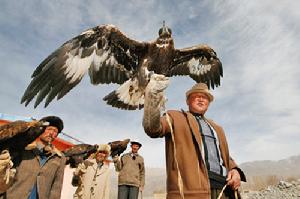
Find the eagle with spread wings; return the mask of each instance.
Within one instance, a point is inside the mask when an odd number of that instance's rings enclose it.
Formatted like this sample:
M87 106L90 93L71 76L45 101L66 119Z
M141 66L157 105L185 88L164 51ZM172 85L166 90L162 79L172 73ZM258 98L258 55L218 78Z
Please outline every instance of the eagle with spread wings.
M128 37L113 25L107 25L97 26L87 30L70 40L66 42L40 63L33 73L31 82L28 86L21 100L27 106L36 95L35 108L45 99L45 108L55 98L60 99L64 96L81 81L84 75L88 72L92 85L116 83L122 85L102 99L110 105L121 109L132 110L143 108L144 100L144 91L149 81L152 74L160 74L169 77L179 75L188 75L197 82L202 82L207 84L211 89L220 85L220 80L223 75L222 65L214 50L206 45L198 45L181 49L175 49L171 29L163 24L163 27L159 29L159 37L155 40L151 42L139 42Z

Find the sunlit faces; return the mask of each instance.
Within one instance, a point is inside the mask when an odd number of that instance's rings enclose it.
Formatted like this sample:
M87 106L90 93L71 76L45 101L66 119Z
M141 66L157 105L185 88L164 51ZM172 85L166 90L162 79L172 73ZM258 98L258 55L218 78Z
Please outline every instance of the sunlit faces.
M96 157L95 157L97 162L101 162L105 160L108 156L108 152L106 151L99 151L96 153Z
M132 152L133 153L137 153L140 147L138 144L131 144Z
M204 114L207 110L210 102L209 99L209 98L206 94L202 93L193 93L191 94L190 94L187 100L187 105L189 106L189 110L192 112L200 114Z
M44 142L49 143L53 142L53 141L58 135L58 128L54 126L48 126L40 136L40 140Z

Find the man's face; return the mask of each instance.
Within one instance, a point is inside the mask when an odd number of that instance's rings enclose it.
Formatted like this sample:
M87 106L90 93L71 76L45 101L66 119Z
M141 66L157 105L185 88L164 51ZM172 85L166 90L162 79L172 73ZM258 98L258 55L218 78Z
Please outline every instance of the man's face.
M40 138L39 136L40 140L46 143L52 143L54 140L58 135L58 128L54 126L47 126L45 130L40 136Z
M189 106L189 110L192 112L196 113L204 115L203 114L207 111L210 101L209 103L209 99L207 95L203 93L194 93L190 94L187 100L187 105Z
M133 144L131 145L132 151L132 153L137 153L139 149L140 148L138 144Z
M106 151L99 151L96 155L96 162L99 162L97 163L102 162L107 158L108 155Z

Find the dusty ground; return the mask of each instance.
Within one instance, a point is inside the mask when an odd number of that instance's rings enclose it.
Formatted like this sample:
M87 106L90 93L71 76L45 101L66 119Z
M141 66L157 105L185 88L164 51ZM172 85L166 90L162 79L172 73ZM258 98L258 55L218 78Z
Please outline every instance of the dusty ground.
M298 180L290 182L280 181L279 184L278 184L274 186L270 186L267 188L263 190L259 191L252 191L248 193L243 193L242 196L243 199L300 199L300 179L298 179Z

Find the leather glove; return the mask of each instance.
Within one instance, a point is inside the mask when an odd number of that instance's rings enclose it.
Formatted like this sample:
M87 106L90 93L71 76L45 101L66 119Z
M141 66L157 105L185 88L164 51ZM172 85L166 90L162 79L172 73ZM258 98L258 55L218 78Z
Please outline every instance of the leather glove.
M85 173L86 173L86 169L87 167L84 163L83 161L82 163L80 163L76 169L75 168L74 175L79 176L77 175L81 175Z
M167 87L169 83L169 78L164 76L164 75L153 74L151 77L149 82L145 90L144 112L143 125L146 132L149 131L158 131L160 127L160 111L165 108L164 105L166 101L166 99L164 95L164 91Z
M156 74L152 74L149 82L145 90L145 106L153 108L157 108L158 107L163 109L166 101L166 97L165 97L163 92L167 87L169 83L169 78L163 75Z
M0 171L5 170L9 167L10 169L13 165L13 163L12 163L10 155L8 150L3 150L0 154Z
M11 157L9 152L8 150L4 150L0 152L0 184L1 186L0 193L3 192L8 188L11 183L9 182L14 178L16 171L16 170L12 168L13 166L13 162L11 161Z
M159 93L164 91L167 87L169 83L169 78L163 75L157 74L152 74L150 80L146 88L146 92Z

